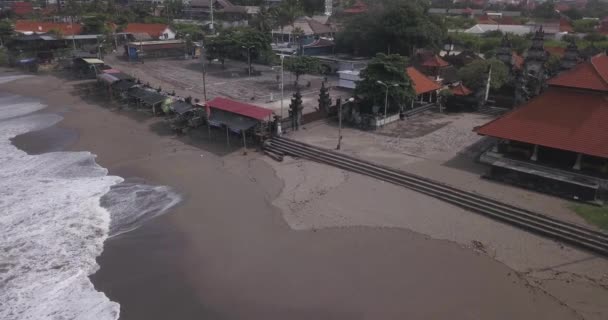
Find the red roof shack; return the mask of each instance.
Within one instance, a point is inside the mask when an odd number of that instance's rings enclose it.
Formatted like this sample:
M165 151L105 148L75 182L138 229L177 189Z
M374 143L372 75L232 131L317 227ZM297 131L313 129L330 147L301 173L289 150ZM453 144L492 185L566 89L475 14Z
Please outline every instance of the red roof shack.
M206 106L209 108L225 111L261 121L267 120L272 115L273 111L262 107L220 97L217 97L207 102Z

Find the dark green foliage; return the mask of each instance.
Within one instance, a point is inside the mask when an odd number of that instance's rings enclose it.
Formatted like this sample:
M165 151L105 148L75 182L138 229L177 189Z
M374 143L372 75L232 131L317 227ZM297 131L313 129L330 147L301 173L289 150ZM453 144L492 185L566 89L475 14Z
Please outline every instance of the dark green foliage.
M325 81L323 81L320 89L318 102L319 104L319 110L324 113L327 114L329 111L332 101L329 93L329 89L325 86Z
M360 75L361 79L357 84L355 94L363 100L362 106L364 106L362 112L371 113L371 106L376 105L384 105L386 88L376 82L379 80L389 85L389 99L388 98L389 109L395 109L413 99L415 95L411 80L406 72L408 61L405 57L396 54L388 55L380 53L371 60L366 69L362 70ZM397 83L397 87L390 86Z
M298 86L299 77L304 74L314 74L320 72L320 63L318 59L313 57L307 56L297 56L295 57L286 57L284 63L285 69L293 73L296 77L295 82L295 86Z
M509 72L504 63L496 59L489 59L487 60L481 60L473 62L467 65L459 70L459 76L467 87L476 90L483 88L486 82L489 66L492 65L490 87L493 89L499 89L504 85L507 80Z
M292 122L292 127L294 130L298 130L300 125L300 123L303 107L302 100L302 96L300 92L299 88L297 88L295 93L294 93L289 106L289 116Z
M336 35L337 46L339 51L353 53L357 55L373 55L378 52L389 52L409 56L415 48L440 48L445 35L445 29L441 20L428 14L428 3L419 0L403 1L392 0L381 4L375 3L371 4L368 14L357 16L347 22L342 31Z

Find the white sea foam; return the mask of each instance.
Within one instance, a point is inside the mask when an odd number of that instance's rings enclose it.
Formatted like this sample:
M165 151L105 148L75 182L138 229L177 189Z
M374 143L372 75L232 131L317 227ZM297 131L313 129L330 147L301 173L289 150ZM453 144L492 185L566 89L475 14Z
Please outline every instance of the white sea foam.
M113 320L118 319L120 307L117 303L111 301L101 292L96 291L88 276L98 269L95 258L103 251L103 243L110 231L110 213L100 206L100 199L115 185L120 186L123 178L107 175L107 170L95 163L95 156L88 152L56 152L37 155L29 155L13 146L9 139L17 135L47 127L61 120L61 116L49 114L28 114L45 106L36 102L4 96L0 98L0 320L78 319ZM120 232L132 229L151 216L158 215L179 201L179 197L165 187L127 185L127 196L115 190L113 194L122 196L114 199L111 193L106 197L110 210L118 209L112 215L119 221L126 221L126 226L112 222L113 228ZM146 194L162 199L156 202L146 198Z

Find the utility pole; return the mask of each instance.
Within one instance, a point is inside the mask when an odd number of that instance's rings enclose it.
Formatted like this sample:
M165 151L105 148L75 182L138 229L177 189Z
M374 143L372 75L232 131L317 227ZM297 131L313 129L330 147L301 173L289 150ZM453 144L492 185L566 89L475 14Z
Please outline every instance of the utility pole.
M206 71L205 62L206 48L205 48L203 40L201 40L201 55L202 69L203 89L203 96L205 104L208 100L207 101L206 84Z
M211 23L210 28L212 32L213 35L214 33L214 10L213 5L215 0L209 0L210 4L210 13Z
M341 97L337 99L338 108L339 112L338 117L339 115L339 130L338 143L336 149L336 150L340 150L341 148L341 144L342 136L341 132L342 124L342 108Z
M398 87L400 85L396 84L392 84L390 85L383 82L379 80L376 81L376 82L381 85L383 85L386 89L385 97L384 116L383 126L386 124L387 118L388 97L388 93L389 89L390 86L394 87Z

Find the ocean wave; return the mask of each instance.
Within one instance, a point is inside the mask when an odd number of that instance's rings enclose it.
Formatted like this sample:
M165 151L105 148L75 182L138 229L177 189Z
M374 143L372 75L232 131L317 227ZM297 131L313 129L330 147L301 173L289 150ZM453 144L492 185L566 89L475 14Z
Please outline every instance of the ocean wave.
M179 201L179 196L166 187L130 183L117 176L108 176L108 170L95 163L95 156L88 152L55 152L38 155L29 155L11 144L10 139L20 134L49 127L61 120L60 116L52 114L29 114L45 107L38 102L4 95L0 101L0 320L43 319L85 319L114 320L119 318L120 306L95 289L89 278L99 267L95 261L103 249L103 244L112 230L112 235L132 230L148 219L164 212ZM100 205L103 196L105 208Z

